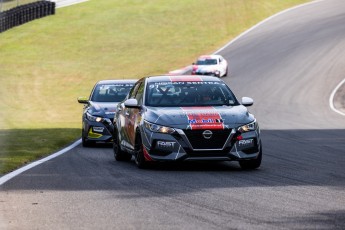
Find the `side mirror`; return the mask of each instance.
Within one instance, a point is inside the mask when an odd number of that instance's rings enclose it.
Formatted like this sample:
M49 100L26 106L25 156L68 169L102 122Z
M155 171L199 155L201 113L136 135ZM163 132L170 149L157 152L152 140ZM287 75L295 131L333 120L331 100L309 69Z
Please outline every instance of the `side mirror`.
M89 100L85 97L78 97L78 99L77 99L79 103L84 104L88 104Z
M140 106L138 105L138 101L136 99L132 98L133 99L128 99L124 102L124 106L127 108L139 108Z
M242 97L242 101L241 104L247 107L250 106L252 106L254 102L252 98L248 97Z

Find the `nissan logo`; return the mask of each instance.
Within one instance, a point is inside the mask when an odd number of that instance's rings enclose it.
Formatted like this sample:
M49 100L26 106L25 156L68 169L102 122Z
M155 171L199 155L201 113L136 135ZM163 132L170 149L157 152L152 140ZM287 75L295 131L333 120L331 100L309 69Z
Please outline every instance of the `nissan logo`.
M202 134L205 139L210 139L212 137L213 133L209 130L205 130Z

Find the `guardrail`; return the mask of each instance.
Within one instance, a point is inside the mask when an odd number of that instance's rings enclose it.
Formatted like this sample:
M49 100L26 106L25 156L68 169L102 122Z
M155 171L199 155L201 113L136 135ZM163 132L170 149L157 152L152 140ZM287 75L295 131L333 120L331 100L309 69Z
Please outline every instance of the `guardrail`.
M5 11L0 11L0 33L16 26L18 26L33 20L47 16L55 14L55 9L56 5L55 2L40 0L42 1L37 1L21 5L18 5Z

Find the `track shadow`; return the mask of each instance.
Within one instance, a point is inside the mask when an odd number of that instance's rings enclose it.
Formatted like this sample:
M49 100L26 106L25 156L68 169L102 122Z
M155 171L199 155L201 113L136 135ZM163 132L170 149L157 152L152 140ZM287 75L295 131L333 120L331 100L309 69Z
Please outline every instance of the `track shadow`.
M185 193L201 189L223 187L266 187L289 186L330 186L345 189L345 177L344 173L345 163L345 130L262 130L262 136L264 156L262 166L257 170L245 171L240 169L237 162L189 162L169 164L162 163L154 165L150 169L142 170L138 169L133 161L129 162L118 162L114 160L112 149L109 145L88 148L78 147L59 157L51 160L27 171L4 184L2 188L7 190L16 189L79 190L123 190L134 191L143 187L161 187L165 190Z

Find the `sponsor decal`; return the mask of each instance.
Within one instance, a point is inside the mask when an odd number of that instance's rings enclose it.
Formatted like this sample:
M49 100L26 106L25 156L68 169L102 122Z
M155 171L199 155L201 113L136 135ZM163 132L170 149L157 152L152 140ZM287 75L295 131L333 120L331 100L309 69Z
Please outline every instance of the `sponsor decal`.
M109 84L101 85L100 90L105 90L116 87L131 87L135 84L133 82L132 84L124 83L123 84L121 83L119 84Z
M239 140L238 143L240 147L247 146L252 146L254 143L254 139L241 139L243 140Z
M212 130L217 129L224 129L223 120L219 112L213 107L209 106L210 107L181 107L181 108L187 117L189 125L188 129L189 128L193 130L208 129Z
M157 146L158 148L169 149L173 149L175 144L175 142L161 141L157 141Z
M195 120L197 119L188 120L189 125L190 124L205 123L223 123L223 120L221 119L214 119L208 118L210 119Z
M184 81L163 82L155 82L149 85L149 89L153 89L157 87L157 86L161 86L172 87L177 85L178 86L183 86L200 85L224 85L224 84L220 82L210 81L197 81L199 80L194 81L190 80L191 78L190 76L189 78L184 80ZM198 76L197 78L199 78Z
M102 133L104 129L104 127L93 127L93 131L95 132L99 132Z

